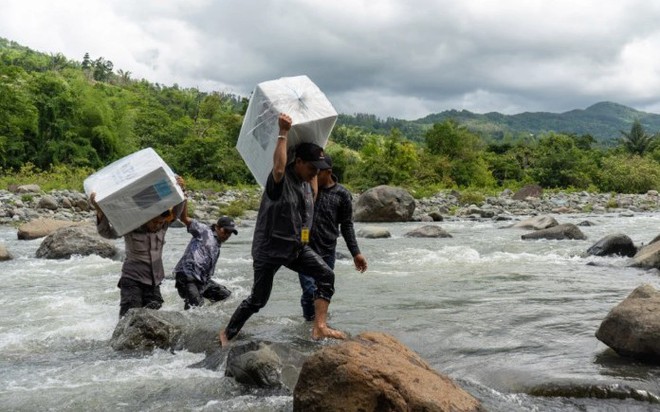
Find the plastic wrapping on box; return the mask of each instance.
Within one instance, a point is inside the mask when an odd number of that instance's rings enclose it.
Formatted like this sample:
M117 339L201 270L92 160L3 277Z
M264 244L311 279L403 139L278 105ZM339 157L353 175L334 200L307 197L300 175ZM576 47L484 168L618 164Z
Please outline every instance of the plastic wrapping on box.
M96 201L117 233L122 235L133 230L184 200L184 194L176 182L176 176L171 169L151 147L134 153L116 161L91 175L84 182L85 193L89 196L92 192L96 192Z
M265 186L269 174L273 165L273 155L279 130L278 117L280 113L285 113L292 117L292 127L288 135L287 144L290 154L293 147L302 142L312 142L324 148L337 119L337 113L323 92L306 76L295 76L259 83L253 92L242 126L236 147L255 178L260 185Z

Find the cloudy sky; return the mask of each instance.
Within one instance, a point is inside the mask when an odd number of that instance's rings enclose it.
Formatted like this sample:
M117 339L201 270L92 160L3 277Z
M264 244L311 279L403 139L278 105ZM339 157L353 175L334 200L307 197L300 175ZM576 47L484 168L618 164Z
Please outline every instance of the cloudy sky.
M131 72L131 78L248 96L257 83L282 77L306 74L322 89L340 114L369 113L379 116L412 119L450 109L464 109L479 113L495 111L508 114L530 111L560 112L585 108L600 101L611 101L660 114L660 1L638 0L257 0L0 0L0 36L45 53L59 53L79 62L87 51L93 59L102 57L113 62L115 68Z

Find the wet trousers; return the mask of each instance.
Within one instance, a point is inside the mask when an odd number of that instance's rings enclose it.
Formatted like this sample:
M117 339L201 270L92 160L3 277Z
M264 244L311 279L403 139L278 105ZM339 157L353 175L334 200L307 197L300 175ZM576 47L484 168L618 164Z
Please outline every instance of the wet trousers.
M265 260L255 259L253 263L254 279L251 294L237 307L226 328L227 339L231 339L240 331L247 320L265 306L271 294L274 276L277 271L283 266L295 272L309 273L315 279L316 287L314 294L314 299L322 299L330 301L334 292L334 272L323 260L323 259L306 244L296 258L286 263L275 263Z
M180 297L184 299L184 310L187 310L194 306L202 306L205 298L212 302L222 301L231 295L231 291L224 286L217 283L210 279L206 285L204 285L194 279L189 278L183 273L177 273L175 286Z
M152 309L158 309L162 306L163 300L159 285L149 285L127 278L120 278L118 285L120 289L120 307L119 318L123 317L129 309L142 307Z
M312 276L305 273L298 273L299 281L302 289L301 302L303 317L308 321L312 321L315 317L314 298L314 294L316 290L316 284L315 280ZM327 256L323 257L323 259L330 268L334 270L336 257L333 250L333 253Z

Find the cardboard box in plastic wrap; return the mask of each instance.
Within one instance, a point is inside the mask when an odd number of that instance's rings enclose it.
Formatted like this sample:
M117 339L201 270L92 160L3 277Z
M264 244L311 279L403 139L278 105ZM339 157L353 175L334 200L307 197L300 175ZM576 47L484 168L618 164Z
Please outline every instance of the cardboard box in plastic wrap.
M96 192L96 201L117 233L123 235L137 228L168 209L178 204L184 200L184 195L181 188L176 184L176 176L171 169L151 147L134 153L116 161L91 175L84 182L85 193L89 196L92 192Z
M258 183L264 187L273 165L273 155L279 130L278 117L280 113L285 113L292 117L292 127L288 135L287 144L290 156L294 146L302 142L312 142L324 148L337 119L337 113L325 95L308 77L304 76L287 77L259 83L254 90L246 112L236 147Z

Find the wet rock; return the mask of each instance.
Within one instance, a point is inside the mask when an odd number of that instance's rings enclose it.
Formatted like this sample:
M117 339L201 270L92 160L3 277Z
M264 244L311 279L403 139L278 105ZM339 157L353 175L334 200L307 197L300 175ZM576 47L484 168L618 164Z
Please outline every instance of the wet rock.
M660 363L660 293L652 285L646 284L636 288L630 295L610 311L596 332L596 337L615 351L621 356L634 358L643 361L653 363Z
M443 221L443 217L441 213L438 211L433 211L428 214L435 222L441 222Z
M449 378L436 372L418 355L389 335L376 332L365 332L354 338L335 345L325 347L309 356L304 363L293 396L293 411L322 411L481 411L480 402L458 386Z
M545 384L529 389L527 393L534 396L572 398L620 399L632 399L656 404L660 404L660 397L656 394L643 390L636 389L627 385L613 384L606 385L602 384L562 384Z
M225 376L232 377L238 382L252 386L274 388L285 388L293 392L303 363L306 355L284 344L251 341L247 343L230 347L227 356L227 362L225 370Z
M568 223L570 224L562 224L549 228L526 234L521 236L521 239L526 240L542 239L557 240L573 239L574 240L585 240L587 238L576 225Z
M13 258L11 254L9 252L4 244L0 244L0 261L5 261L10 260Z
M139 308L137 309L130 309L124 317L120 319L114 330L110 343L113 349L119 351L150 351L156 348L171 350L181 347L181 340L185 319L181 313Z
M634 244L631 238L624 234L615 234L611 235L608 235L598 241L587 250L587 255L604 256L617 255L631 257L637 253L637 249Z
M510 227L529 230L540 230L550 228L558 225L559 224L555 218L550 216L536 216L521 221L514 224Z
M359 229L356 234L357 237L372 239L385 238L391 238L391 233L386 229L374 226L367 226Z
M654 241L648 245L641 248L633 257L633 261L631 266L636 267L647 269L660 268L660 243L654 239Z
M145 351L157 348L176 350L186 350L192 353L203 353L210 354L220 349L217 339L218 329L218 321L216 315L210 315L204 310L193 310L182 312L176 312L140 308L129 310L125 316L120 320L116 327L110 344L117 350L138 350ZM198 367L208 367L203 364Z
M411 221L415 208L415 201L408 191L402 188L383 185L366 190L363 194L359 196L355 204L354 215L355 222L386 222Z
M435 238L451 238L452 236L447 232L439 226L435 225L426 225L408 232L403 236L408 237L412 237Z
M585 220L577 224L577 226L586 227L594 226L596 225L592 222L588 220Z
M60 228L45 238L37 250L36 255L37 258L55 259L68 259L74 255L86 256L94 254L106 258L115 258L118 254L118 249L113 243L101 237L97 232L95 227L90 225L84 226L76 226Z

